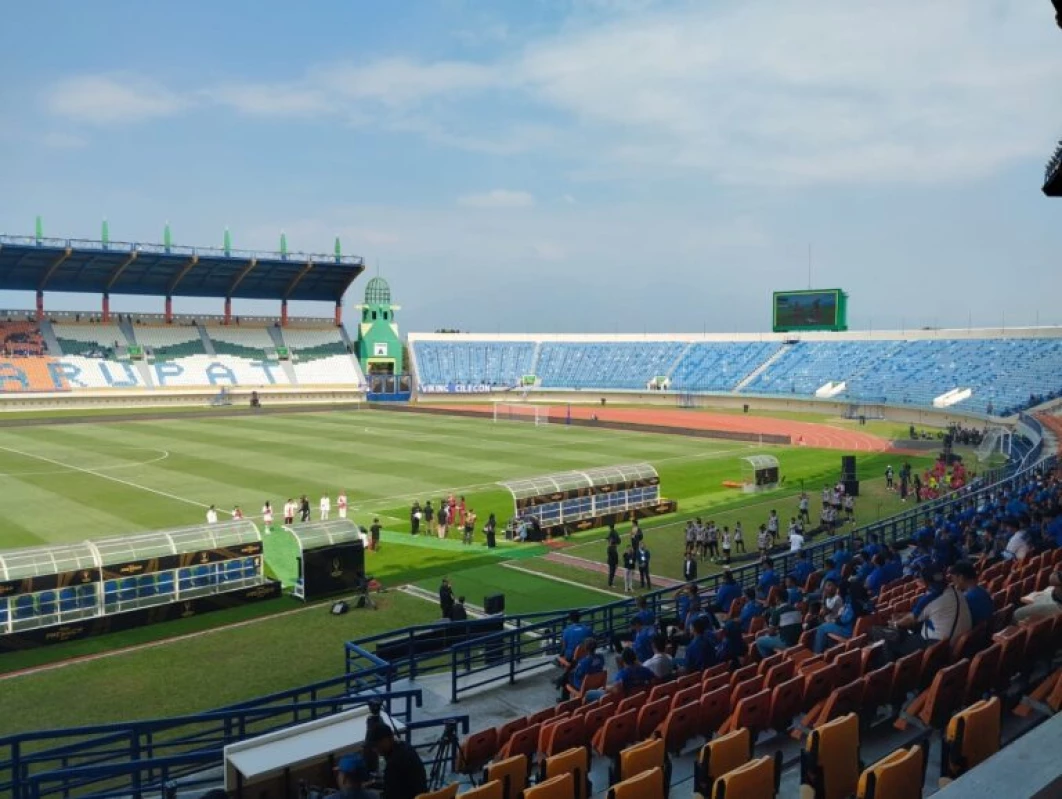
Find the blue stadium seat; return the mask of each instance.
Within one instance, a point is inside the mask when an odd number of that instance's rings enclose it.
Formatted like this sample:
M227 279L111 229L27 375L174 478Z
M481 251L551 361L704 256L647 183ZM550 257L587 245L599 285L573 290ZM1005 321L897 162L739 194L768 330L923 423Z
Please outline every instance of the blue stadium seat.
M238 559L228 561L224 565L222 573L222 582L230 582L239 581L243 575L242 562Z
M71 587L64 587L59 592L59 608L61 613L71 612L77 609L78 605L77 591Z
M16 598L15 605L14 618L17 620L32 618L37 615L37 611L33 596L29 595L21 595Z
M416 360L420 385L485 385L511 387L518 384L522 376L533 373L535 346L533 342L478 341L450 342L418 341L413 344Z
M121 602L133 602L137 597L137 579L132 577L127 578L123 578L120 583L120 589L119 598Z
M212 566L201 565L195 567L193 573L193 583L195 587L204 587L213 584L214 580L214 571Z
M106 606L112 606L117 604L119 600L119 585L117 580L109 580L105 582L104 589L104 601Z
M137 594L139 598L153 597L156 593L156 583L154 574L139 576L137 583Z
M258 571L256 559L253 557L243 558L243 577L246 579L251 579L258 576Z
M97 588L96 584L85 584L78 587L77 591L78 601L78 605L81 609L92 607L96 604L96 596Z
M167 571L159 573L157 581L157 590L159 595L172 595L174 592L174 575L172 571Z
M57 611L57 598L54 591L45 591L37 595L38 607L39 615L45 616L54 615Z
M7 599L0 599L0 632L3 632L9 618L8 601Z
M178 583L180 592L184 592L192 589L194 585L192 571L190 568L181 568L178 573Z

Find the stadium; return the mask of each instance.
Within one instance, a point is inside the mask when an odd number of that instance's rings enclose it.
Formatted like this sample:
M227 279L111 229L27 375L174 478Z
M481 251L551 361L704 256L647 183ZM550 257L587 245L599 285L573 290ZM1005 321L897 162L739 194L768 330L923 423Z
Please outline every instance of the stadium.
M1062 714L1062 329L1052 324L862 329L851 323L867 296L831 287L770 287L757 332L587 333L426 330L368 254L346 253L339 237L318 252L241 248L175 242L167 222L158 241L112 240L107 221L93 238L52 234L38 216L32 232L0 233L0 292L33 300L0 312L0 476L5 508L0 544L0 796L274 799L333 795L390 799L786 799L1060 796L1062 775L1054 755ZM1046 164L1042 195L1062 197L1062 142ZM499 272L494 291L513 292Z

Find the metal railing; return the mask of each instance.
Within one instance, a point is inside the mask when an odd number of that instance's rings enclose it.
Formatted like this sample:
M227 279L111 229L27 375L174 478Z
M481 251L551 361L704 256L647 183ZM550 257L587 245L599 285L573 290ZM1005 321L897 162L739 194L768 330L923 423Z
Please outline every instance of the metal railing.
M143 761L208 750L218 755L225 745L256 735L291 726L366 704L370 701L381 701L389 714L406 725L413 724L413 709L423 704L420 690L389 691L385 690L360 691L361 683L347 675L338 677L209 712L169 718L22 733L0 738L0 795L22 799L28 795L27 787L36 775L84 767L112 768L107 780L116 779L113 769L131 760ZM124 786L126 790L140 790L140 780L155 779L150 769L144 769L134 783ZM80 783L69 783L61 790L65 796L74 788L87 787Z

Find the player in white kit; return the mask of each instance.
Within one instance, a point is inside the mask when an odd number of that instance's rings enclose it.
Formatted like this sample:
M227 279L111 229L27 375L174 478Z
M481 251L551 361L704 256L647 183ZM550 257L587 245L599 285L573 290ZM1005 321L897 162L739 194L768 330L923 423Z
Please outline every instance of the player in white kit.
M320 521L326 521L329 519L331 508L331 501L328 495L324 494L321 498L319 503L320 517Z
M343 519L347 519L347 505L348 507L346 492L341 491L337 497L337 504L338 518Z

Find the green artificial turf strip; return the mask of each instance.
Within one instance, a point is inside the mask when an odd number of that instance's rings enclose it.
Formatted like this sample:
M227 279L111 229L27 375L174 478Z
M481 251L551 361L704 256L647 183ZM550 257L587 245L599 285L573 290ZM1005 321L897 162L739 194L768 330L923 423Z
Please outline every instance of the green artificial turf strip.
M327 604L314 606L296 614L266 619L235 629L222 629L191 639L89 661L71 663L62 668L14 677L0 683L4 712L0 714L0 736L31 729L43 729L188 714L208 710L339 675L344 672L344 641L435 619L437 612L430 603L396 592L378 596L379 611L355 610L344 616L331 616Z

